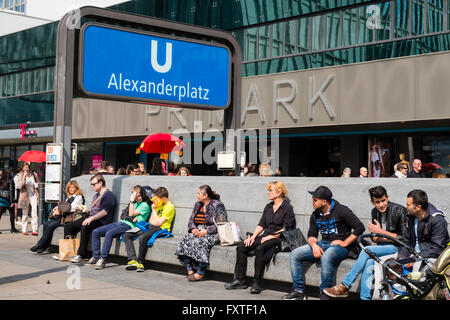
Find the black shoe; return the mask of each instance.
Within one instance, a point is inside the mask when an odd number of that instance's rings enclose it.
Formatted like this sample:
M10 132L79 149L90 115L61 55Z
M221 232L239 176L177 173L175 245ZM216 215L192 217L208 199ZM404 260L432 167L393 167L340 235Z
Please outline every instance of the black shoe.
M10 232L13 233L20 233L20 231L14 228L15 229L11 229Z
M303 292L301 291L295 291L295 290L291 292L283 296L282 295L282 300L306 300L306 298Z
M38 248L35 252L38 254L40 254L44 252L45 251L47 250L44 248Z
M236 279L231 282L224 285L225 289L229 290L236 289L247 289L248 287L245 281L240 281Z
M321 293L320 296L320 300L330 300L330 297L324 293Z
M260 294L262 290L261 286L260 286L258 281L254 280L252 284L252 287L250 291L251 294Z
M40 247L36 245L32 247L29 249L33 252L36 252L39 248Z

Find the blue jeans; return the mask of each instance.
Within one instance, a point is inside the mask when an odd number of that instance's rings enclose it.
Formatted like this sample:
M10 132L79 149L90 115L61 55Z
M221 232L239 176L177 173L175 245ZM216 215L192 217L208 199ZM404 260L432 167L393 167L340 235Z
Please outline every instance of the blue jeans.
M93 257L97 259L100 258L104 258L104 259L108 256L110 249L112 245L112 240L131 228L126 224L122 222L117 222L109 224L97 228L93 230L92 235L92 247ZM102 237L106 238L104 240L103 247L100 252L100 244L101 246L100 238Z
M373 271L374 262L365 251L361 251L356 262L352 268L347 274L342 282L346 287L350 289L352 284L355 282L359 274L362 273L361 277L361 281L360 298L363 300L370 300L371 296L370 292L372 287ZM367 246L367 249L376 254L377 258L386 255L393 254L397 252L397 247L393 245L376 245L374 246Z
M331 245L331 241L319 241L318 244L324 252L320 259L321 265L321 275L320 294L326 288L330 287L333 280L334 272L334 266L348 256L349 250L343 247L335 245ZM305 278L303 264L304 261L314 261L318 260L313 255L312 249L309 244L307 244L293 250L290 255L290 267L294 290L299 291L304 291L305 287Z
M185 256L181 256L181 259L183 263L188 271L195 271L200 275L205 275L206 273L207 268L209 265L209 264L201 262L199 262L190 257Z
M53 234L56 228L60 226L60 219L49 219L48 221L43 224L43 233L41 238L38 242L37 245L39 248L46 249L50 247Z

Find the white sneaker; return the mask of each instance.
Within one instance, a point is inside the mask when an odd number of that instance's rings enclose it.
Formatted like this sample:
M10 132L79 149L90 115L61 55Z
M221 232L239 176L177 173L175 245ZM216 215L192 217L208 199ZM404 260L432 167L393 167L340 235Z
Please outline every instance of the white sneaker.
M96 264L98 260L96 258L92 257L84 264L87 266L92 266L96 265Z
M59 255L54 255L51 257L55 260L60 261Z
M103 258L99 258L95 265L95 269L97 270L101 270L105 268L105 262Z
M73 263L81 263L83 260L83 258L79 255L75 255L70 261Z

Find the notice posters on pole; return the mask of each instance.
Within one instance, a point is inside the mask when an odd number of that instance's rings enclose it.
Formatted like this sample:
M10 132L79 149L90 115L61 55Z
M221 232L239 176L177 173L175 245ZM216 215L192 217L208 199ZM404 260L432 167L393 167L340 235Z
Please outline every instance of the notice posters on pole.
M46 159L45 182L45 202L57 202L61 200L61 194L62 172L62 155L63 147L62 143L49 143L46 147Z

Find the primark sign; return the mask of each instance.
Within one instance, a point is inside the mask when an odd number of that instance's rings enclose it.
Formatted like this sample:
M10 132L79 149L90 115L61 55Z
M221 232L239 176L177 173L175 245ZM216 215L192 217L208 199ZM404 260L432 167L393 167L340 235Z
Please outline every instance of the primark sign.
M209 110L220 110L228 107L231 100L231 54L228 48L223 45L207 42L164 35L95 23L86 23L81 30L79 58L80 56L78 87L84 95L96 98L114 100L143 102L155 104L170 105L204 109Z

